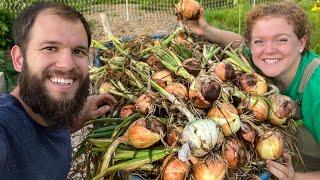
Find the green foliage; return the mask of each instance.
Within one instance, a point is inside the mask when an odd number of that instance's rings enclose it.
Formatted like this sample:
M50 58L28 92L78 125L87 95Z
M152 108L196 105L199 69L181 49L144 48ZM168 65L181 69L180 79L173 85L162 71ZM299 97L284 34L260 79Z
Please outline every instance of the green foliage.
M15 87L17 82L18 74L15 70L12 64L12 62L8 54L10 53L7 51L0 51L0 72L4 72L6 84L7 90L10 91Z
M0 9L0 49L6 49L10 48L13 44L12 31L12 27L14 18L14 14L10 11L7 9Z

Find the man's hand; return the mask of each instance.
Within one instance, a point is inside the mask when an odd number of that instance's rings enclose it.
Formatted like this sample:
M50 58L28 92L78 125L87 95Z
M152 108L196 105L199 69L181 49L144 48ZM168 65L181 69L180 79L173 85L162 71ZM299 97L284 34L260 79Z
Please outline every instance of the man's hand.
M280 180L294 180L295 174L295 172L292 164L291 157L289 154L285 153L284 152L283 156L286 162L286 164L284 165L278 163L271 160L267 160L267 169L275 176Z
M115 106L116 102L115 98L109 94L107 93L103 93L105 94L93 95L88 97L82 113L80 117L76 118L70 128L71 133L75 132L80 129L81 129L84 123L89 120L98 118L99 116L103 115L108 112L112 112Z

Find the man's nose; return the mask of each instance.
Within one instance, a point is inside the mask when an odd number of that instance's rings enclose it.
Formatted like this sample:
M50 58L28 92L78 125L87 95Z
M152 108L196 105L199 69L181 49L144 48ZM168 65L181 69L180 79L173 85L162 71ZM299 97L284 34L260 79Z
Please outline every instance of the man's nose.
M71 50L65 50L61 52L57 58L56 66L61 69L68 71L73 69L75 66L73 55Z

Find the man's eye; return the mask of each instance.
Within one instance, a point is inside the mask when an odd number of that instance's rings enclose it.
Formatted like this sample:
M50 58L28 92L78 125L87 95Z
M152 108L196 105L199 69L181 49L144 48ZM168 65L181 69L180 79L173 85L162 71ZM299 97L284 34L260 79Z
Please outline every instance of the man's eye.
M43 50L51 52L56 51L58 49L55 47L46 47L44 48L43 49Z
M84 50L76 49L75 51L74 49L74 54L80 55L87 56L88 53Z

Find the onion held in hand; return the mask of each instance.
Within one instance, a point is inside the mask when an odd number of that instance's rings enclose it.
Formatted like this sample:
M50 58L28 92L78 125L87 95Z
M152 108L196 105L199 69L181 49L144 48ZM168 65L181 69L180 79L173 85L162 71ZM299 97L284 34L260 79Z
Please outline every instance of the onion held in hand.
M257 144L256 149L260 158L264 160L269 160L267 159L274 160L282 156L284 148L284 143L282 135L278 131L266 130L263 134L259 139Z

